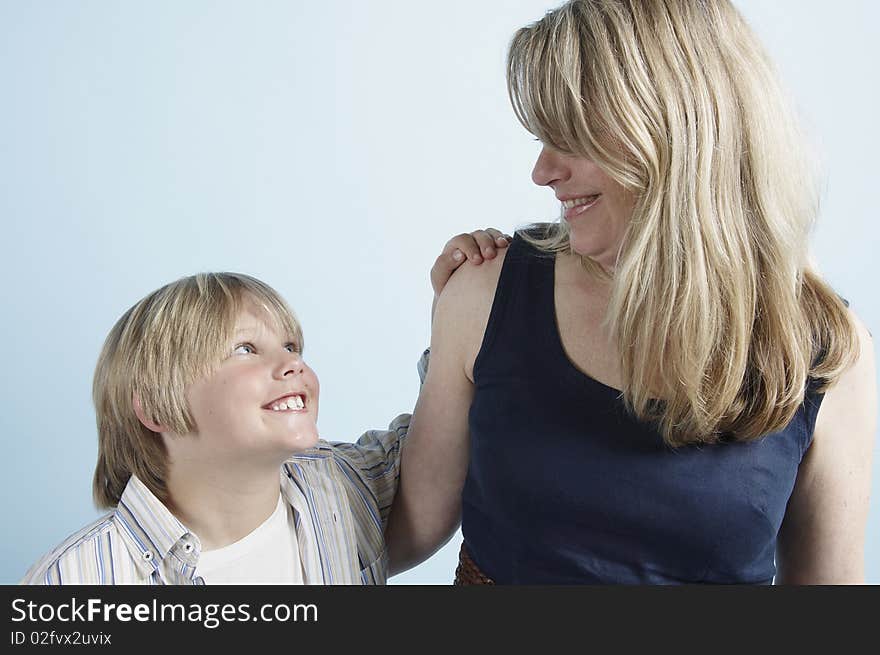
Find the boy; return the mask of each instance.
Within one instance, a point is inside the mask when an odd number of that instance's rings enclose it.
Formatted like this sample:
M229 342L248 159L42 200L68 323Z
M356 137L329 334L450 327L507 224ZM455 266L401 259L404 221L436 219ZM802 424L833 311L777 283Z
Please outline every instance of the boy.
M296 319L276 291L250 276L228 273L187 276L148 295L122 316L107 337L95 373L93 391L99 431L99 456L94 478L95 503L114 510L73 535L32 567L21 582L31 584L385 584L387 569L383 532L397 483L401 441L408 427L409 414L398 416L386 431L367 431L356 444L320 442L316 426L319 392L318 378L302 359L302 332Z

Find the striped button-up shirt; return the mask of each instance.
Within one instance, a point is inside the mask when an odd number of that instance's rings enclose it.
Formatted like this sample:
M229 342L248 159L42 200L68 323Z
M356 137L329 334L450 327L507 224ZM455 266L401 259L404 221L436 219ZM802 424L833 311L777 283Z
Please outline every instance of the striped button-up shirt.
M402 414L386 430L367 431L356 443L329 443L321 440L316 447L290 457L281 467L281 494L294 510L297 541L306 584L385 584L387 576L387 557L383 534L399 478L400 450L409 425L410 414ZM195 573L201 551L197 536L189 531L139 479L132 475L116 509L76 533L35 564L24 577L21 584L204 584ZM427 362L423 355L420 374Z

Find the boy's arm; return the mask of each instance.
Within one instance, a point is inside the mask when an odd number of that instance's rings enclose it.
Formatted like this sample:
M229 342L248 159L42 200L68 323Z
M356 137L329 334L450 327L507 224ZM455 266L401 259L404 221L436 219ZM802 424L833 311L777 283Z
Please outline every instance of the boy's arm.
M349 469L363 491L361 497L369 503L381 522L380 530L384 532L391 506L396 495L400 471L400 450L409 428L411 418L411 414L401 414L391 421L387 430L371 430L364 432L356 442L352 443L337 442L332 444L337 458L343 458L345 468Z

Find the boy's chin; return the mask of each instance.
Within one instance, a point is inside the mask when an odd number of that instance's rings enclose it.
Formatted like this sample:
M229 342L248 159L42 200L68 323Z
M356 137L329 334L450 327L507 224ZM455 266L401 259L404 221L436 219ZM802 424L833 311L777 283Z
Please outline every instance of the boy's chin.
M313 430L299 430L292 434L287 436L285 440L288 452L291 455L313 448L318 444L319 436L316 428Z

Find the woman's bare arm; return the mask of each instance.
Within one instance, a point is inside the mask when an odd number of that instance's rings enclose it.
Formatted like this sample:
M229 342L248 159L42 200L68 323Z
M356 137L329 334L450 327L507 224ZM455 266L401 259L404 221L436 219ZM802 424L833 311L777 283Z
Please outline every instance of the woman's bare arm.
M432 322L431 355L427 375L421 389L403 450L399 485L386 532L391 575L406 570L430 556L450 538L460 523L462 490L467 472L469 443L468 416L473 395L472 364L481 345L505 251L477 266L466 264L453 275L439 296Z
M812 444L804 457L780 532L777 553L777 584L864 584L864 546L871 482L872 458L877 420L877 395L873 341L865 327L856 319L860 341L860 355L857 361L825 395L817 417Z

